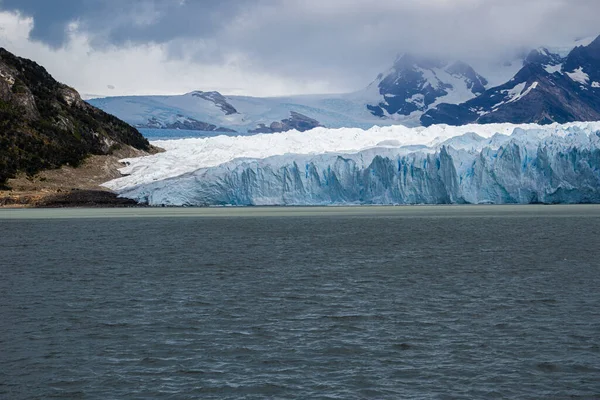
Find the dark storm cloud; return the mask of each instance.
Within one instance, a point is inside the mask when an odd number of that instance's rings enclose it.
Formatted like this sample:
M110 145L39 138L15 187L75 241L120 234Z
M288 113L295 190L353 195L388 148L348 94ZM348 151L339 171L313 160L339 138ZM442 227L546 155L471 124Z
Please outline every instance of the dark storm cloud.
M232 59L241 60L246 68L307 80L322 78L354 85L392 61L395 54L406 51L420 51L464 57L498 53L524 46L537 46L586 35L600 34L597 18L600 13L600 0L386 0L190 0L0 0L1 9L16 11L34 18L33 39L58 47L65 43L68 23L77 22L80 31L88 33L94 47L119 46L129 43L165 43L169 57L193 59L197 62L225 63Z
M35 18L35 27L31 33L32 37L42 41L53 46L60 46L65 38L65 27L70 21L75 19L84 12L89 12L85 5L85 1L81 2L77 2L70 0L40 1L30 0L5 0L0 3L0 7L4 10L13 11L17 11Z
M71 22L77 21L81 28L99 36L98 45L107 44L122 44L126 42L167 42L176 38L212 36L222 24L241 10L248 1L244 0L193 1L171 0L0 0L0 8L4 10L15 11L34 18L35 25L30 37L56 47L61 46L68 39L66 29Z

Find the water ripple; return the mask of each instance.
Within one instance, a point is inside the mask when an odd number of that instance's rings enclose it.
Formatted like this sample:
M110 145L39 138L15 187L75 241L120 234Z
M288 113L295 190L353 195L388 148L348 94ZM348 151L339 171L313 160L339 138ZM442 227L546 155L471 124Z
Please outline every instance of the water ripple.
M551 209L545 214L510 216L461 213L435 217L425 215L372 217L328 216L240 218L134 218L47 220L3 220L0 225L0 398L17 399L73 398L191 399L318 398L322 399L405 398L466 399L475 398L600 398L600 285L598 215L552 215Z

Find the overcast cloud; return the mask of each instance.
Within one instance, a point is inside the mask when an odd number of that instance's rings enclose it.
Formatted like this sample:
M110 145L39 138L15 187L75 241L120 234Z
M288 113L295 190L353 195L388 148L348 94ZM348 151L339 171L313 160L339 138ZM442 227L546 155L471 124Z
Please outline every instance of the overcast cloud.
M218 90L226 94L271 95L351 91L364 87L380 72L391 64L396 54L404 52L423 52L470 60L476 58L495 58L522 48L566 43L576 38L600 34L597 18L600 13L600 0L379 0L159 0L0 0L0 45L22 56L33 59L43 65L60 80L73 86L83 93L106 95L139 94L173 94L196 90Z

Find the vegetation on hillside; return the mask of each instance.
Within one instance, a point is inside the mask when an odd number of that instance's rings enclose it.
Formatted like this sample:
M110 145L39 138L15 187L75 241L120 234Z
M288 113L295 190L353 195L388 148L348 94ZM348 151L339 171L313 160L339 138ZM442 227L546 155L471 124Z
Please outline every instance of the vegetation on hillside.
M141 150L149 150L150 146L147 140L134 128L122 121L84 102L75 90L58 82L42 67L32 61L18 57L0 47L0 185L20 171L32 175L44 169L56 168L66 164L76 166L91 154L108 154L123 145L128 145Z

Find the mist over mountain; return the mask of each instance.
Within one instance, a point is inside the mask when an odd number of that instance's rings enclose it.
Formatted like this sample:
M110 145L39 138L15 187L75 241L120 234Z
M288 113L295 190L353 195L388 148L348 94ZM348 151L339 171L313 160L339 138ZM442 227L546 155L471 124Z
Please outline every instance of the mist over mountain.
M181 96L137 96L90 99L90 103L140 128L167 129L186 129L230 133L272 133L293 129L304 131L320 126L332 128L381 126L399 124L410 126L440 124L493 123L497 122L549 124L553 122L590 121L600 119L600 37L578 40L572 47L550 46L521 52L520 59L511 58L486 68L490 80L469 64L459 59L445 59L408 53L398 56L392 66L363 89L350 93L336 95L324 94L261 98L245 96L228 96L215 91L195 91Z
M509 81L502 85L487 90L478 97L459 104L443 103L425 113L421 118L422 125L442 123L457 125L474 122L481 123L507 122L516 123L537 123L546 124L554 122L588 121L600 119L600 36L588 45L575 47L565 58L545 48L533 50L524 61L523 68Z
M43 64L58 80L66 82L82 93L93 93L103 96L148 95L153 94L170 95L197 91L218 91L222 94L259 97L281 97L300 94L351 92L362 88L391 66L397 53L465 62L494 86L502 85L515 74L520 66L518 54L542 46L559 49L569 47L572 40L598 34L596 17L600 12L600 3L594 0L461 0L443 1L297 0L238 0L204 1L143 0L128 2L113 0L76 1L70 0L3 0L0 4L0 44L14 52ZM498 68L512 62L517 69L507 68L513 74L499 80L494 76Z

